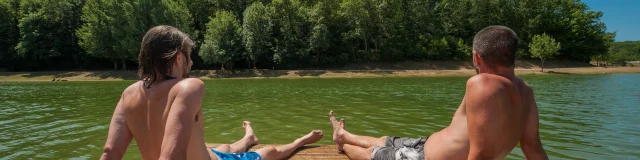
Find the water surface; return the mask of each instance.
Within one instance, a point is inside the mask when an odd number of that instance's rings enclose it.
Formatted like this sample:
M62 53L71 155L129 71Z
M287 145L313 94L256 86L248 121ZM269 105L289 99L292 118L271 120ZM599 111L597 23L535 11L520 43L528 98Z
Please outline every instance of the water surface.
M241 125L242 120L251 120L261 143L287 143L313 129L323 129L327 135L318 143L331 144L331 128L327 115L329 110L334 110L339 118L346 118L347 129L354 133L375 136L393 135L414 137L427 136L447 126L464 93L465 78L375 78L353 79L287 79L205 80L207 86L203 109L205 120L205 140L210 143L231 143L244 135ZM96 159L100 156L106 137L111 116L122 91L134 81L116 81L112 82L0 82L0 159L50 158L55 159ZM640 155L640 126L635 122L640 122L640 110L636 109L640 101L640 74L620 75L578 75L534 76L522 77L533 86L540 114L540 132L543 144L551 159L638 159ZM137 147L133 142L125 155L125 159L141 159ZM524 159L521 149L517 148L510 154L509 159Z

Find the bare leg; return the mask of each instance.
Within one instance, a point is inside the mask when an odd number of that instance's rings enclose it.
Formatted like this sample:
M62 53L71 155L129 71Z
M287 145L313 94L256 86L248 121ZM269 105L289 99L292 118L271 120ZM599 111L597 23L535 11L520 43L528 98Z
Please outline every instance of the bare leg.
M316 142L320 140L323 136L322 131L318 130L313 130L312 132L307 135L297 139L292 143L280 146L275 147L271 146L267 146L256 151L264 160L278 160L283 159L288 157L297 149L307 144L315 143Z
M248 150L251 147L258 144L258 139L255 135L250 122L248 121L243 121L243 127L245 130L245 135L241 140L237 141L232 144L225 144L221 145L216 148L215 149L221 152L228 152L233 153L244 152Z
M384 146L387 137L385 136L378 138L368 136L364 136L356 135L350 133L344 129L344 119L339 122L336 119L332 110L329 114L330 116L330 120L334 129L333 138L334 144L335 142L337 146L339 151L343 151L343 145L348 144L358 146L364 148L369 148L375 146Z
M371 154L374 148L374 147L365 148L358 146L348 144L344 144L344 150L347 155L349 159L354 160L371 160Z

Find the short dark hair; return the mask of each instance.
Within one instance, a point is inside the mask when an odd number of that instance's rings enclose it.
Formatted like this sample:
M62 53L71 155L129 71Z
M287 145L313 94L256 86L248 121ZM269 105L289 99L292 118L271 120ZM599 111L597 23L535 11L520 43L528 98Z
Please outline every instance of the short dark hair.
M476 34L473 40L473 48L482 59L486 62L489 67L495 67L499 66L508 67L514 67L515 63L515 58L517 54L518 38L515 32L511 29L505 26L490 26L483 29Z
M174 27L165 25L161 25L152 28L147 31L142 40L139 57L138 78L143 81L143 85L148 89L158 78L169 79L175 79L176 77L169 76L171 75L173 63L177 60L176 55L180 52L185 57L187 62L191 61L189 55L193 46L193 42L186 33L183 32Z

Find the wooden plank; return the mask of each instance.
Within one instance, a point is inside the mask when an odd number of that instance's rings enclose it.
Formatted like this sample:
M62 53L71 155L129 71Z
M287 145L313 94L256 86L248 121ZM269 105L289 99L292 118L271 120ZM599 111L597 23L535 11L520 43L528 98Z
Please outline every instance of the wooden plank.
M345 154L338 151L335 145L307 145L302 147L294 152L290 158L287 159L291 160L347 160L349 159ZM283 144L259 144L249 149L249 151L254 151L264 147L265 146L279 146ZM206 144L207 148L215 148L221 144Z

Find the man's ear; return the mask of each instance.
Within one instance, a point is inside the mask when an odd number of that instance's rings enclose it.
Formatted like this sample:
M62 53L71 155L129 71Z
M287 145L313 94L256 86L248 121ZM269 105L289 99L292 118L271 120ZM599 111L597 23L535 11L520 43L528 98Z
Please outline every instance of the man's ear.
M477 51L476 50L472 50L473 56L472 54L473 60L473 62L475 66L480 66L482 62L482 60Z
M180 61L184 61L182 54L182 52L178 51L175 56L176 56L176 60L174 61L174 65L180 66Z

